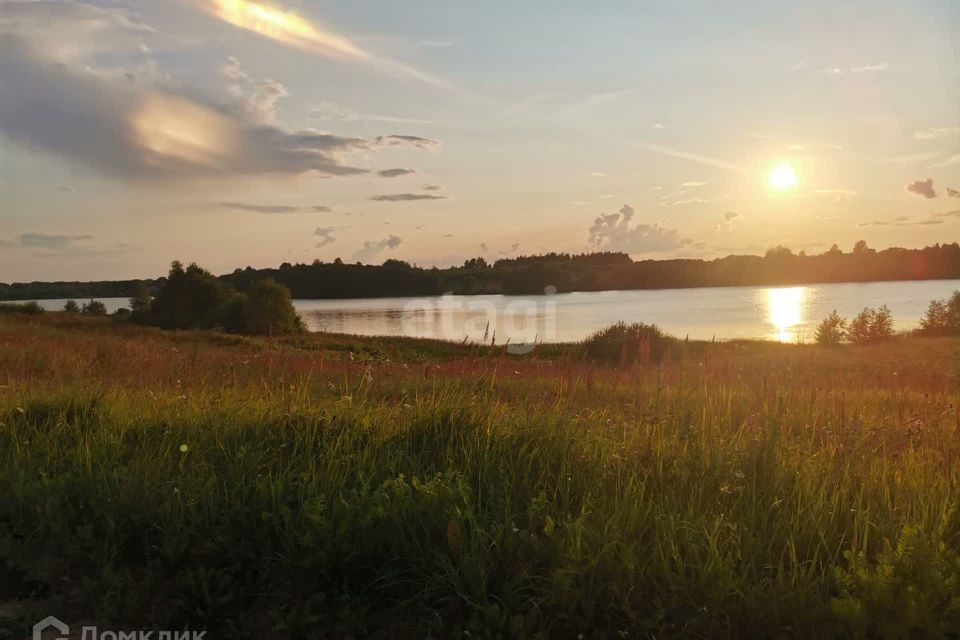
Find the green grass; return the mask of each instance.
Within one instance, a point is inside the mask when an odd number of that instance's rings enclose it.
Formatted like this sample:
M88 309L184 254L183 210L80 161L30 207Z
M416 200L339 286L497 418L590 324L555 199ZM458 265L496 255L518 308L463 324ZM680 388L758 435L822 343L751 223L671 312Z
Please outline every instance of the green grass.
M950 339L904 338L885 345L836 349L748 342L681 344L682 354L659 366L595 367L573 346L548 347L527 357L508 357L499 350L418 341L311 336L285 341L157 331L47 313L44 318L0 317L0 598L71 620L96 620L102 628L207 628L211 637L435 638L663 638L956 637L960 626L960 570L958 344Z

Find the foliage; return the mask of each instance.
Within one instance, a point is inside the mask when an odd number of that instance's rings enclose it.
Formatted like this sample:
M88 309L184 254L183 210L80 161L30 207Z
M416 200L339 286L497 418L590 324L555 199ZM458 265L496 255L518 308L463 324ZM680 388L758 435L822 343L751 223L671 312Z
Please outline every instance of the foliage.
M194 263L184 269L180 261L174 261L165 283L151 303L148 293L135 302L140 309L150 309L139 313L149 322L168 329L205 328L218 328L235 333L273 335L292 333L302 330L302 324L293 307L288 289L269 279L255 281L249 287L247 293L239 293Z
M188 329L214 326L215 320L214 310L230 297L230 289L209 272L192 262L185 270L180 261L173 261L166 282L160 289L151 306L153 321L163 328L172 329Z
M954 412L943 409L957 347L953 340L907 338L868 349L839 350L756 342L678 344L699 357L664 358L659 366L609 370L579 361L583 345L552 345L550 359L502 357L499 350L432 342L302 334L270 338L175 332L48 313L39 318L0 317L0 557L6 598L76 612L72 619L110 621L114 628L215 629L219 635L242 637L706 638L877 637L878 625L924 637L955 625L956 561L960 438ZM900 538L908 555L883 542Z
M0 313L17 313L29 315L36 315L44 313L44 308L36 302L30 301L32 302L18 303L0 303Z
M446 292L481 294L514 293L539 296L549 284L561 291L583 291L697 287L705 286L792 285L803 283L856 282L960 278L960 243L938 244L921 249L891 248L876 252L860 240L847 254L836 245L818 255L807 255L779 245L763 256L733 255L712 260L682 259L635 261L622 252L604 252L581 254L553 253L502 258L490 265L484 258L471 258L459 266L446 268L422 267L391 259L380 265L346 264L339 258L327 264L319 260L264 269L239 268L216 279L242 293L255 281L270 278L288 288L294 298L309 299L436 295ZM111 282L0 283L0 300L106 297L137 297L141 284L156 292L165 286L165 278L144 281L134 280ZM189 311L166 309L163 314L164 321L183 329L199 326Z
M833 611L846 624L854 637L893 640L905 638L955 638L960 630L960 555L942 539L943 530L930 534L917 527L907 526L902 529L895 545L886 540L881 551L873 562L862 552L846 551L847 566L837 568L836 577L840 595L831 602Z
M837 346L846 340L846 321L838 315L837 311L835 310L818 325L815 339L817 344L828 346Z
M676 350L678 342L675 338L664 333L655 325L619 322L595 333L583 342L584 350L588 359L602 364L626 366L637 364L660 364L671 352Z
M880 342L888 340L894 336L893 322L892 315L886 305L882 305L879 309L865 308L850 322L847 331L848 340L853 344L860 345Z
M253 283L247 291L243 315L244 315L245 333L257 335L278 335L288 333L294 333L303 330L303 325L293 306L289 290L271 279L263 279Z
M151 312L152 298L149 289L142 281L136 287L132 296L129 301L130 306L131 318L136 321L148 321Z
M99 316L107 315L107 309L105 304L101 301L92 299L82 305L82 313L90 315Z
M77 302L72 299L66 301L64 307L64 311L68 313L80 313L80 308Z
M920 333L933 336L960 335L960 291L954 291L948 300L932 300L924 316L921 320Z

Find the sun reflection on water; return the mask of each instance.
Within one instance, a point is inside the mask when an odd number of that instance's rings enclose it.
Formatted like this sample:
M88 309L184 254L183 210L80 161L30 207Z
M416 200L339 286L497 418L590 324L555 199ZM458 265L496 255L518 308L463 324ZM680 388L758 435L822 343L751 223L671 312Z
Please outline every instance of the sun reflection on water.
M775 329L773 336L777 341L788 342L796 341L798 337L798 330L804 322L804 314L807 304L807 291L805 287L766 289L769 321Z

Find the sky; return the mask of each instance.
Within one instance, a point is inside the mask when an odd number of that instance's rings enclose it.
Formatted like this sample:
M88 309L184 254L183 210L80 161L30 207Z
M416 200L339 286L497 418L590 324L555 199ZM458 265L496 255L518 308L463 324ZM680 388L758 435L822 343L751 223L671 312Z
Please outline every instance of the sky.
M681 0L571 2L332 1L166 0L0 0L0 281L119 279L162 276L171 260L196 261L216 273L288 262L405 260L425 266L548 252L624 251L638 259L760 253L778 244L816 254L836 243L847 251L861 238L872 247L917 247L960 240L960 7L956 0L809 0L805 2Z

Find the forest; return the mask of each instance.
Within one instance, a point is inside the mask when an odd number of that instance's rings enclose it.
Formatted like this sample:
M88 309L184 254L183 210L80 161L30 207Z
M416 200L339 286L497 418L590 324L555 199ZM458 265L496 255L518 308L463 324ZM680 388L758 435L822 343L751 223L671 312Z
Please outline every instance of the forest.
M960 244L937 244L920 249L890 248L876 251L861 240L847 253L835 245L823 253L810 255L781 246L769 249L764 256L736 255L710 260L695 259L635 260L625 253L609 252L579 254L555 253L499 259L491 263L481 257L466 260L461 266L445 268L419 266L391 258L380 265L348 263L338 258L332 262L284 263L276 268L239 268L218 278L241 293L247 291L253 282L269 278L289 289L294 299L354 298L435 295L448 292L459 294L541 294L549 286L560 292L734 286L769 286L819 283L946 279L960 278ZM107 297L133 296L141 282L153 291L161 289L166 278L140 281L0 283L0 300Z

